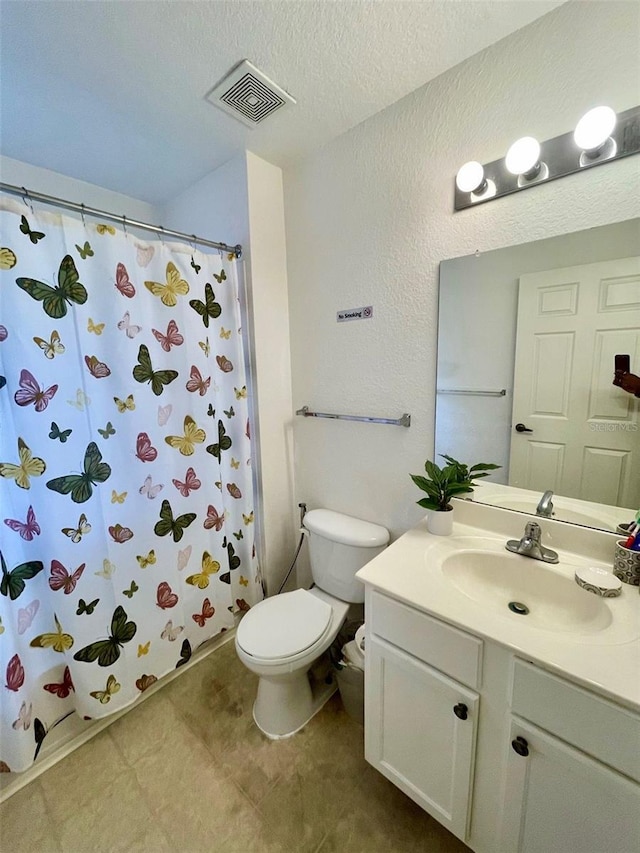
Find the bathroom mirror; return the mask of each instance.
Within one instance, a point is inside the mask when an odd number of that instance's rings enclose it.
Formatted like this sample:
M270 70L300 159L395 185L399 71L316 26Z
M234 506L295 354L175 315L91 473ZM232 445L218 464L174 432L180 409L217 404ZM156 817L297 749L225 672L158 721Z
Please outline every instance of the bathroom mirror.
M640 400L612 384L615 354L628 354L632 372L640 376L640 218L628 221L442 262L440 272L435 455L449 454L466 463L493 462L503 466L478 485L474 500L534 514L545 490L553 490L553 518L615 532L619 523L628 523L640 505Z

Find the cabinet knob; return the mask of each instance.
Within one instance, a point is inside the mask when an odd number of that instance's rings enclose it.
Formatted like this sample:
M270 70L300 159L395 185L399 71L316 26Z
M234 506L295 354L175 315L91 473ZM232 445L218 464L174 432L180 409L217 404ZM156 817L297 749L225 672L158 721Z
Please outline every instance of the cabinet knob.
M466 705L462 703L458 703L453 707L453 711L456 716L457 717L462 720L466 720L468 716L468 709Z
M513 749L519 756L525 757L529 755L528 743L526 739L518 735L511 743Z

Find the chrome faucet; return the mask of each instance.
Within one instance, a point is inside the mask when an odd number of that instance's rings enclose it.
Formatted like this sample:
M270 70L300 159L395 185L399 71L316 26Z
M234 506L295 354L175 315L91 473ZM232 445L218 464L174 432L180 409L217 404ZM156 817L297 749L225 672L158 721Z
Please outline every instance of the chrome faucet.
M554 551L545 547L541 543L541 538L542 532L540 526L535 522L530 522L526 524L524 536L519 540L509 540L506 544L505 548L511 552L545 562L555 564L559 562L558 554Z
M547 489L542 496L536 508L536 515L542 517L552 517L554 513L554 506L552 502L553 491Z

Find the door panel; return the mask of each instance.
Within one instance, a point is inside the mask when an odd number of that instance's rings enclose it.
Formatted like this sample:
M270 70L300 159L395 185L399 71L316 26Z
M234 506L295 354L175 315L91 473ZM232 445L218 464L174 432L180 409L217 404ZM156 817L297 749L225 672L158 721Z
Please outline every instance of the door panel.
M526 434L512 431L509 485L542 491L549 488L565 496L629 507L640 505L640 401L612 384L615 354L630 354L632 372L640 373L640 258L630 258L522 276L520 280L514 386L513 424L521 422L534 431Z
M366 700L365 711L365 757L377 769L461 839L465 839L470 805L478 714L478 695L442 674L382 640L372 637L367 646ZM453 708L462 704L466 707L466 720L457 716Z

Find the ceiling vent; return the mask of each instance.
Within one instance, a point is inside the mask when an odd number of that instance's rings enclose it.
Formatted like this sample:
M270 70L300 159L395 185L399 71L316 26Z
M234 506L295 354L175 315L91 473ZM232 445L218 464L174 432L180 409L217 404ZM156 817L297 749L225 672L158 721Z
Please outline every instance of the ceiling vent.
M234 117L247 126L254 127L274 113L296 103L295 99L271 80L248 60L243 60L205 96L206 100Z

